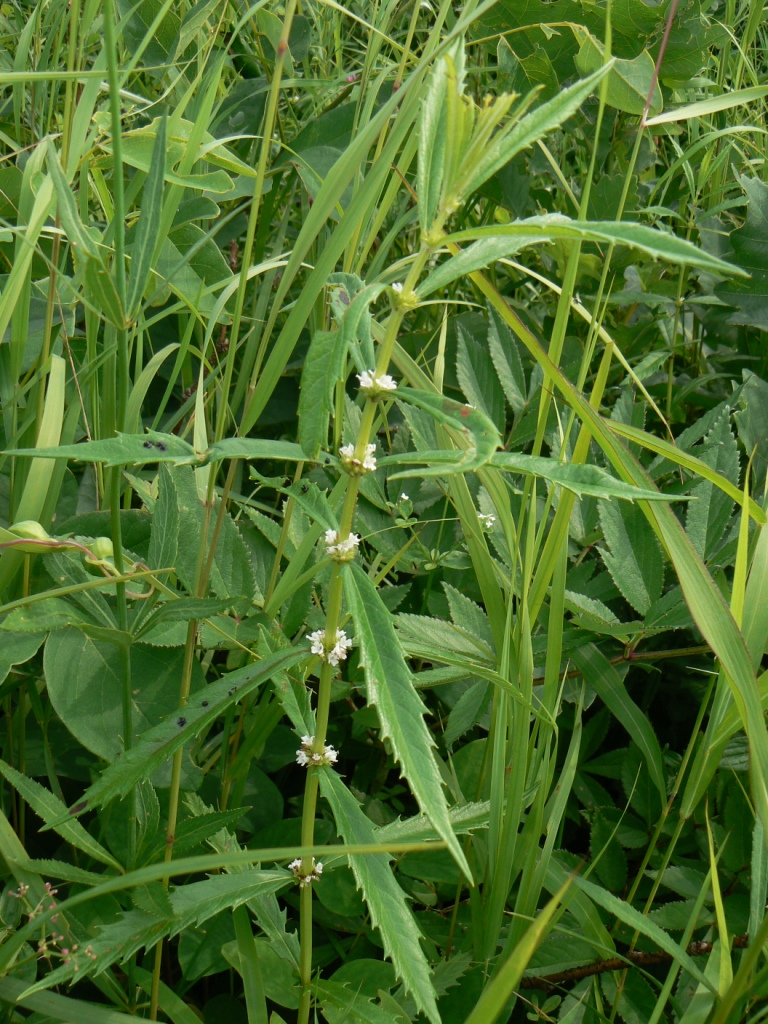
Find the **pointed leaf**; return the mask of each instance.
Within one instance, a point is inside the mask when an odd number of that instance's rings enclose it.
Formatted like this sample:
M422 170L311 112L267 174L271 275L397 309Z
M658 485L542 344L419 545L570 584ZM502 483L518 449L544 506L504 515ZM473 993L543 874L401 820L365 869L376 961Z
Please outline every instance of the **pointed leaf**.
M419 943L419 930L407 904L407 897L396 881L386 854L350 855L348 859L370 911L372 922L380 931L386 954L390 957L398 975L414 998L418 1007L433 1022L440 1022L430 980L429 965ZM377 842L377 837L372 823L337 774L325 767L320 774L320 786L322 794L331 806L338 830L347 844L372 844Z
M356 638L360 647L360 661L365 673L369 704L376 705L384 737L390 740L394 754L424 814L428 816L467 876L471 878L464 855L452 829L439 771L432 751L435 744L424 720L425 706L414 688L393 623L392 615L386 608L373 582L357 564L345 566L344 584L345 594L355 624Z

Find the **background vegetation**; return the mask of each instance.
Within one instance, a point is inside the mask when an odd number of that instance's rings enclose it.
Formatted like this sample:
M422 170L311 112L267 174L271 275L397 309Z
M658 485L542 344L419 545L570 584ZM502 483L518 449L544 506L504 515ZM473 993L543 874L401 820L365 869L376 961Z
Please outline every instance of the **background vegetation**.
M767 536L768 400L768 186L766 180L766 27L760 0L487 0L483 3L189 0L9 0L0 6L0 660L1 1021L114 1024L134 1018L213 1024L491 1024L494 1020L704 1024L763 1020L768 1012L768 933Z

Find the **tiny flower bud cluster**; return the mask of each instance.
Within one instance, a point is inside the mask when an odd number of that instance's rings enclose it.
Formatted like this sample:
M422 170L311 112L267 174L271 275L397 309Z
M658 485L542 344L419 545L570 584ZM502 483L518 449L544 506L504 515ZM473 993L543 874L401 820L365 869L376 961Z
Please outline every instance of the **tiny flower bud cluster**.
M326 637L325 630L318 630L308 635L312 653L319 656L333 666L338 666L339 662L347 659L347 652L352 646L352 642L343 630L337 630L334 644L329 650L326 644Z
M347 472L355 476L362 475L376 470L377 466L374 455L376 448L375 444L371 443L366 445L366 453L362 461L355 456L355 445L350 443L340 448L339 451L342 463Z
M374 400L384 393L396 390L398 385L394 378L388 374L383 374L377 377L374 370L369 370L357 375L359 383L360 390L366 392L370 399Z
M343 540L339 540L338 532L334 530L327 530L325 534L325 543L328 556L333 560L339 562L345 562L352 561L355 557L360 541L360 537L353 533Z
M320 753L312 750L312 745L314 742L315 737L306 735L301 737L301 747L296 753L296 763L304 767L328 765L335 764L338 758L338 753L332 745L325 745Z
M312 867L309 873L303 873L302 866L302 859L298 858L291 862L288 867L293 873L299 884L300 888L305 888L319 879L323 871L323 866L322 862L315 862L314 856L312 859Z
M482 527L486 529L486 530L490 530L495 522L497 518L492 514L488 514L478 513L478 519Z

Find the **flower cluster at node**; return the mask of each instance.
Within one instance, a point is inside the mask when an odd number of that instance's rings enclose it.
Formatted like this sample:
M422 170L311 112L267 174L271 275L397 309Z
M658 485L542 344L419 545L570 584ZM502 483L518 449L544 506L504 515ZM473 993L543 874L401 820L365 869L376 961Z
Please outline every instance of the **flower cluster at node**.
M397 383L391 375L387 374L376 375L375 370L368 370L356 375L359 382L360 390L365 392L370 399L374 400L384 393L393 391L397 389Z
M314 856L312 859L312 867L309 873L304 873L302 867L302 859L298 858L291 862L288 866L298 881L301 888L305 888L313 882L318 880L322 874L323 870L323 866L322 862L315 862Z
M329 649L326 644L326 635L325 630L318 630L308 635L312 653L319 656L333 666L338 666L339 663L347 658L347 652L352 646L352 641L342 629L337 631L333 646Z
M478 519L482 527L487 530L490 530L496 521L496 517L492 514L488 513L489 514L478 513Z
M338 753L332 745L324 745L322 751L318 752L311 750L315 737L304 735L301 739L301 747L296 753L296 763L304 767L330 765L335 764L338 758Z
M362 461L355 456L355 445L350 443L340 448L339 451L342 463L347 472L353 475L362 475L369 472L375 471L377 467L374 455L376 448L375 444L371 443L366 445L366 453Z
M352 532L349 536L343 540L339 540L339 536L337 531L328 529L325 534L325 538L326 552L331 559L338 562L343 562L352 561L355 557L360 541L360 537Z

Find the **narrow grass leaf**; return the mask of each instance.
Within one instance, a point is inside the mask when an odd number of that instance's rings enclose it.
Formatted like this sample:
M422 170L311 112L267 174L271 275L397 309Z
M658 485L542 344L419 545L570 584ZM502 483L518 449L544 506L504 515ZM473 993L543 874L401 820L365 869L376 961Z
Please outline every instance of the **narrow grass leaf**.
M157 130L151 156L149 171L144 184L141 209L131 256L130 272L127 288L127 312L129 320L133 320L138 312L144 292L148 282L154 255L159 245L158 230L161 217L166 161L167 116L163 115L157 122Z

